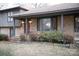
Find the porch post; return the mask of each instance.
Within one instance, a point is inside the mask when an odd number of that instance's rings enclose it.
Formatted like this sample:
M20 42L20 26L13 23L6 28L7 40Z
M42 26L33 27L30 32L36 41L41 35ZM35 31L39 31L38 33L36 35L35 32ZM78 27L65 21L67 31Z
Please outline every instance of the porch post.
M64 17L62 13L61 15L61 31L63 35L64 36ZM64 37L63 38L63 42L65 45L66 41L64 39Z
M24 33L27 33L26 30L27 29L26 26L27 19L25 19L24 22Z
M13 21L13 36L15 36L15 18Z
M26 20L24 20L24 35L26 32Z
M61 14L61 32L64 32L64 21L63 14Z
M26 23L27 21L27 33L31 32L30 31L29 19L27 17Z

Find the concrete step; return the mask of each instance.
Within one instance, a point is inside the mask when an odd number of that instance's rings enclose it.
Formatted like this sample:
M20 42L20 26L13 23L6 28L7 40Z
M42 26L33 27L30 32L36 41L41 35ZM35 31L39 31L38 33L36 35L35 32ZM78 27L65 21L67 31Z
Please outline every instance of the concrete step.
M76 37L74 40L75 46L79 48L79 37Z

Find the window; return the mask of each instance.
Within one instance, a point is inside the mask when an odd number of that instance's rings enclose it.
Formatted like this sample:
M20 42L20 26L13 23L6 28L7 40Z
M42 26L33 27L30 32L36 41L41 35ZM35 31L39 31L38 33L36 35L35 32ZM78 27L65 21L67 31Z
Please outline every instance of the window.
M39 18L38 26L38 30L41 31L49 31L57 29L56 28L56 18L41 18L40 20Z
M12 12L8 12L8 18L8 22L12 22L13 20L14 19L9 17L10 16L12 15Z
M75 17L75 32L79 32L79 17Z

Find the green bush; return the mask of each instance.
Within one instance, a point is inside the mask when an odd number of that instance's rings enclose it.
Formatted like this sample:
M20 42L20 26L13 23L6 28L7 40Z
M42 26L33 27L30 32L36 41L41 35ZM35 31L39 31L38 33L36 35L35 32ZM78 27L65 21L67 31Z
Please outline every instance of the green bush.
M0 41L8 41L9 40L8 35L2 34L0 34Z
M73 37L68 35L64 35L64 33L57 31L47 31L45 32L35 32L28 34L24 34L20 36L21 41L28 41L26 40L34 41L43 42L47 42L60 43L71 43L73 38Z
M40 35L40 39L39 37L40 41L46 42L49 42L51 37L50 34L52 33L46 32L41 32Z
M29 40L34 41L47 42L48 42L61 43L63 39L63 36L61 32L55 31L47 31L49 32L45 31L47 32L34 32L27 35L28 34L24 34L20 36L21 41L25 41Z
M52 42L56 43L60 43L63 39L63 34L61 32L55 31L54 32L52 31L48 32L41 32L40 36L41 34L40 39L41 41Z

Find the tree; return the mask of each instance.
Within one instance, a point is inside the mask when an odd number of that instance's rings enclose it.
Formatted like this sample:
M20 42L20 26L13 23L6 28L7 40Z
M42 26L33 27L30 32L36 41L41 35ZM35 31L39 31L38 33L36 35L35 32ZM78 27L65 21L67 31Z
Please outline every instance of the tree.
M27 8L39 8L44 7L49 5L46 3L24 3L26 4L20 3L15 3L17 4L13 4L16 5L21 6Z
M8 5L7 3L0 3L0 9L6 8Z
M32 3L33 8L39 8L44 7L49 5L46 3Z

